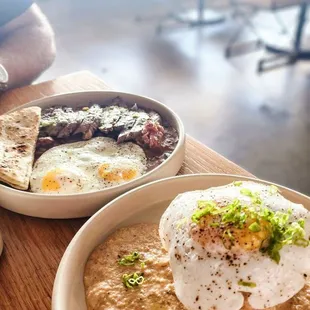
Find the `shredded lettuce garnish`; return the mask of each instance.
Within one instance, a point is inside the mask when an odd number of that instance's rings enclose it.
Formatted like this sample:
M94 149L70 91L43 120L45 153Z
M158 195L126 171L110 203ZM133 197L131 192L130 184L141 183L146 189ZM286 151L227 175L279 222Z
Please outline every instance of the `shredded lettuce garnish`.
M133 287L142 285L144 281L143 273L134 273L130 274L123 274L122 279L123 283L126 288L133 288Z
M233 183L235 187L236 185L237 187L242 185L242 181L236 181Z
M219 229L223 232L223 243L225 238L233 242L235 229L247 229L252 233L257 233L264 229L268 234L268 238L261 243L260 251L267 254L271 259L278 263L280 262L280 250L286 245L293 245L301 247L305 247L309 246L309 240L306 239L305 226L305 219L300 219L297 221L291 221L292 210L288 208L287 212L275 212L262 205L262 201L258 193L254 193L247 189L240 189L241 194L251 197L252 205L250 206L242 204L240 200L236 199L226 206L219 206L213 201L198 201L198 208L191 217L192 222ZM205 221L201 222L202 219L206 219Z
M118 260L119 265L128 266L134 265L135 263L141 259L141 255L137 252L135 251L128 255L123 256L119 261Z
M256 287L256 283L252 282L248 282L241 280L239 280L238 283L238 285L247 287L254 288Z

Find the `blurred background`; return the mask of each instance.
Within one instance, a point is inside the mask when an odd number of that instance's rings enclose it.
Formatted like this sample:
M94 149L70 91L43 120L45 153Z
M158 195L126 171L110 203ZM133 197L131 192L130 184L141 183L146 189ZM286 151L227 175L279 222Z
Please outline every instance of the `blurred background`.
M259 177L273 181L310 194L310 63L299 58L309 58L307 52L308 40L307 5L295 0L202 1L180 0L39 0L38 4L50 20L55 32L58 52L56 60L52 67L40 77L39 82L81 70L89 70L117 90L132 92L152 97L165 103L177 112L184 122L187 133ZM283 50L289 49L287 54L279 53Z

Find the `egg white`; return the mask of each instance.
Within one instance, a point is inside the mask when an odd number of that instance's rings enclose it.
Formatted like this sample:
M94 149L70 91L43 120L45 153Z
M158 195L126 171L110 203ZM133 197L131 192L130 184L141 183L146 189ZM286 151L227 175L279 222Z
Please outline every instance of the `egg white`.
M274 211L287 211L289 207L293 209L292 219L305 218L306 239L310 237L310 219L309 212L301 205L292 203L279 194L271 194L267 185L251 182L242 182L242 186L227 185L206 190L183 193L178 196L172 202L161 218L159 232L164 248L168 251L173 275L176 293L180 301L190 310L195 309L208 310L212 309L223 310L238 310L244 305L244 297L242 292L247 292L251 294L248 300L253 309L263 309L283 303L292 297L302 289L310 272L310 247L286 246L280 251L281 259L279 265L269 257L257 251L250 251L240 250L234 252L225 248L223 242L219 241L204 247L192 238L190 232L193 225L191 217L197 209L197 200L209 200L226 204L238 198L243 204L251 205L251 198L240 194L241 188L246 188L254 192L260 192L263 204ZM257 287L253 288L238 285L239 280L247 281L255 283Z
M34 166L30 181L31 192L50 194L64 194L94 191L122 184L140 176L146 172L146 156L142 148L132 142L118 144L113 139L105 137L99 137L86 141L78 142L57 146L52 148L43 154L36 162Z

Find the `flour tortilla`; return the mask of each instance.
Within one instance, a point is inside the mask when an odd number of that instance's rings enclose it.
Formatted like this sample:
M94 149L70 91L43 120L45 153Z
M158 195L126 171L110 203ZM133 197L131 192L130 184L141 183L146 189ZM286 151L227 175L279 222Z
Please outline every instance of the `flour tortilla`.
M39 127L41 116L41 108L37 107L31 107L0 116L0 181L1 181L15 188L23 190L27 190L29 186L29 182L33 164L35 148L39 132Z

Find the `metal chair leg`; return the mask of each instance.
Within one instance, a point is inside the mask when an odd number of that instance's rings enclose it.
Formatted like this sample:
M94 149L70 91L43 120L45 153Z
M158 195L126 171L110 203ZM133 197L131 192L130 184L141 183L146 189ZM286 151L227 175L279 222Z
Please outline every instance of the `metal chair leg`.
M307 10L307 3L303 3L300 5L299 20L296 31L295 38L294 46L290 49L283 48L275 46L267 45L265 46L267 50L276 54L275 56L263 59L260 60L257 68L258 72L262 72L268 70L269 70L285 65L297 63L296 62L301 59L310 59L310 51L305 51L301 49L301 41L303 33L306 20ZM269 63L273 63L273 65L267 68L264 65ZM285 59L285 62L279 64L279 60Z
M256 51L262 47L262 42L258 33L257 32L255 27L251 20L251 18L256 12L254 9L250 14L250 16L247 15L247 13L241 11L237 12L236 10L235 15L236 16L238 16L242 18L243 22L239 28L231 38L225 50L225 57L228 58L235 56L239 56L250 53ZM241 43L236 43L240 37L246 27L247 26L252 31L257 38L257 40L254 40Z
M295 64L298 59L293 55L284 55L286 54L280 55L281 54L274 56L267 58L266 58L259 60L257 67L257 73L261 73L285 66Z

